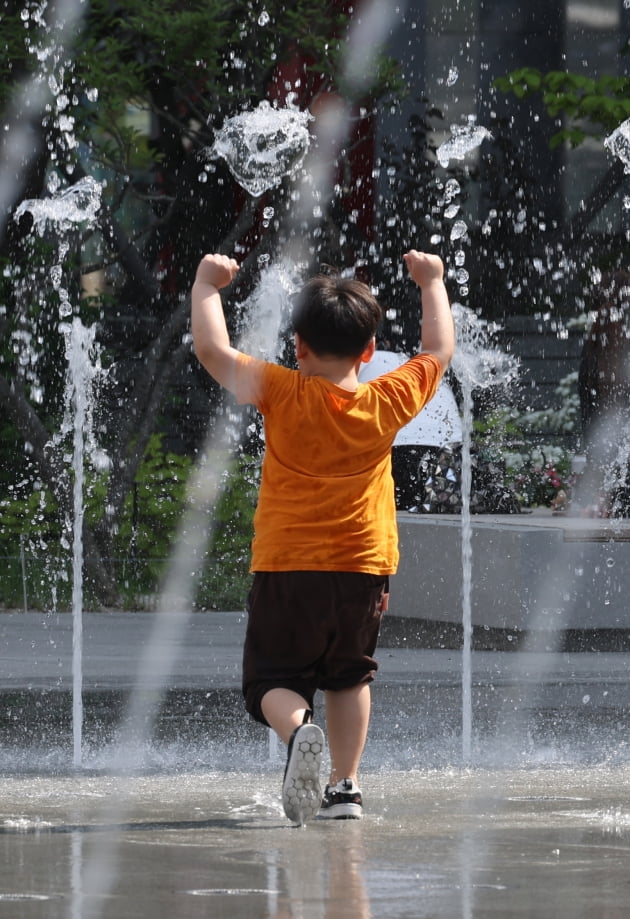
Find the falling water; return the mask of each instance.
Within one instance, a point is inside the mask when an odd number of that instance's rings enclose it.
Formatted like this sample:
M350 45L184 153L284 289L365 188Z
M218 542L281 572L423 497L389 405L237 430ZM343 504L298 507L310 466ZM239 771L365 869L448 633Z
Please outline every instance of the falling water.
M475 876L472 869L480 860L478 847L472 851L476 839L470 833L469 824L466 831L463 835L464 843L459 859L470 869L464 875L464 882L462 886L462 915L467 916L473 912L473 884L471 878ZM81 875L80 862L82 845L80 839L80 833L75 833L73 837L73 870L77 867L74 887L76 894L76 905L73 900L73 916L75 907L77 916L81 914L84 897L84 891L89 894L94 892L94 887L89 883L87 878L85 884ZM181 603L181 596L175 588L175 584L171 584L171 590L167 590L162 601L161 609L167 612L166 618L173 628L172 634L181 628L181 621L172 613L177 604ZM97 871L105 872L115 870L115 863L111 863L114 867L110 867L108 860L97 856L102 855L102 849L99 849L98 838L113 840L117 839L115 833L96 834L97 838L94 848L96 857L91 862L92 867ZM156 639L150 650L147 650L146 660L142 662L148 667L152 667L152 672L161 671L163 660L160 654L158 633L156 633ZM464 394L465 416L472 415L472 394L474 389L478 384L474 381L463 386ZM189 576L186 554L188 544L181 543L179 555L179 562L181 566L179 573L183 579ZM274 871L281 873L283 868L282 863L276 868L275 858L277 853L274 850L270 864L274 865L270 875L269 885L275 892L276 886ZM471 718L470 709L468 705L467 727L463 734L467 739L468 752L470 750ZM452 242L458 238L456 234L462 230L462 221L458 221L453 227L451 238ZM466 456L464 456L464 474L470 482L470 462L466 463ZM466 511L467 520L465 529L470 537L470 530L469 507ZM467 680L470 681L470 645L468 651L468 671ZM102 899L96 907L98 912L106 908ZM430 889L436 887L435 879L431 878L428 885ZM369 56L364 54L363 58L367 70L369 61ZM168 679L168 666L163 673L164 680ZM470 428L465 425L469 432L466 443L470 443ZM418 875L415 874L416 881L414 897L417 893L417 883ZM470 571L471 557L469 554L468 559L468 566ZM484 865L484 869L487 877L488 865ZM482 799L484 792L480 791L478 797ZM169 617L167 608L170 603L171 607ZM116 808L112 808L112 813L117 814ZM259 24L263 25L261 13ZM468 701L470 704L470 692L468 692ZM402 875L398 874L394 876L398 879ZM213 490L209 488L208 495ZM367 43L364 47L371 47ZM213 478L209 469L210 478ZM439 781L443 781L442 776ZM465 224L463 229L465 233Z
M473 310L455 302L453 309L457 343L452 368L461 386L463 399L462 440L462 534L461 538L462 556L462 616L463 638L462 663L462 755L465 763L470 763L472 746L472 532L470 502L472 478L471 445L473 417L473 391L498 385L505 386L513 380L517 371L517 363L513 357L491 346L491 335L498 329L478 318Z
M201 556L215 525L215 510L226 480L224 471L229 469L234 445L241 442L244 434L241 415L230 415L224 427L209 439L194 470L188 489L188 503L180 525L160 597L155 624L137 667L135 682L125 715L114 768L117 773L128 775L143 764L145 741L151 736L161 692L167 686L178 651L178 640L193 608L196 581L190 570L190 559ZM243 330L238 346L269 360L276 359L280 342L280 330L290 302L289 296L296 288L296 270L292 261L283 258L264 267L261 271L258 283L247 302L240 306ZM103 840L86 866L85 889L104 897L114 882L116 841L113 836ZM293 158L278 157L275 162L276 181L268 170L265 181L274 185L282 178L284 169L293 169ZM116 800L105 801L105 811L109 821L115 813L122 820L126 803L124 795L118 794ZM264 129L271 139L276 134L272 115L263 125L258 112L252 115L259 144L263 146L260 132ZM270 732L268 751L270 761L278 757L276 736ZM248 120L244 117L238 122L245 135L243 146L247 148L252 131L248 131ZM244 187L252 183L244 177ZM159 686L154 688L157 673Z
M92 424L93 389L98 366L94 361L95 337L95 327L85 327L78 317L74 317L71 324L65 323L61 326L65 337L67 366L66 401L66 417L73 434L72 464L74 478L73 485L72 594L73 638L72 644L73 706L73 761L76 768L82 765L82 736L83 714L82 690L83 674L82 653L83 645L83 542L85 445L87 441L91 442Z
M472 532L470 508L472 480L471 445L473 418L473 390L500 383L507 383L516 365L504 354L489 347L488 326L471 310L456 302L453 307L457 343L452 368L460 383L462 391L462 470L461 481L462 503L461 511L462 615L463 642L462 653L462 755L464 763L470 763L472 742ZM438 161L443 168L447 168L451 160L463 160L485 140L491 138L490 132L470 117L467 125L451 125L451 138L440 145L437 151ZM456 280L460 294L465 297L468 293L468 273L465 267L465 253L461 245L468 232L467 223L459 218L452 223L448 241L459 245L454 255L454 266L448 266L448 275ZM444 190L444 218L453 220L460 211L456 199L460 193L459 183L451 178L446 182Z
M190 576L190 556L208 537L208 526L219 492L216 456L211 468L199 466L194 474L191 495L196 485L204 499L190 504L181 528L160 601L159 615L150 645L146 650L138 670L138 687L132 694L121 750L126 759L120 765L124 773L131 766L129 754L132 737L145 737L151 729L155 712L156 693L149 700L141 688L142 674L159 672L163 687L167 681L175 652L172 637L182 626L185 618L180 611L190 608L194 585ZM287 173L294 174L296 160L303 161L302 179L294 198L293 226L298 229L289 248L290 259L268 269L284 291L291 283L285 279L295 270L290 266L308 263L307 231L332 194L332 168L349 125L349 108L334 98L324 107L318 119L318 150L308 157L302 131L311 116L301 115L287 133L292 137L297 123L298 149L292 148L287 156L285 132L277 133L273 120L279 111L263 105L265 135L261 138L260 122L257 123L256 146L263 151L278 140L283 153L276 157L264 157L265 186L274 188ZM374 34L380 22L381 35L373 34L371 53L367 54L352 30L348 42L348 61L354 61L361 53L364 64L354 76L354 88L368 85L371 78L370 60L377 54L391 16L377 0L366 5L363 27L369 26ZM113 882L115 873L113 854L115 842L112 836L95 854L86 867L86 889L103 895ZM228 145L221 152L237 180L253 195L261 194L259 185L248 173L249 144ZM275 293L274 322L266 321L263 351L276 347L284 298ZM242 133L247 134L247 118L238 121ZM224 430L222 451L226 466L228 459ZM274 746L270 740L269 756L275 756ZM252 117L260 118L260 107ZM240 162L246 165L242 176ZM293 119L296 111L288 108ZM118 809L125 803L117 801ZM179 608L180 616L172 611ZM107 802L111 812L112 802Z
M630 174L630 118L620 124L604 141L604 146L615 156L620 159L624 166L624 170L626 174Z
M441 144L437 151L438 161L443 168L448 167L450 160L463 160L467 154L475 149L486 139L491 139L492 135L485 127L472 123L465 125L451 125L451 136L448 140Z
M67 61L68 46L74 41L77 33L81 28L87 5L81 0L61 0L49 6L46 0L24 9L22 18L26 27L32 24L41 29L43 40L42 45L27 34L26 42L29 53L38 60L30 78L21 82L8 107L0 141L0 226L4 225L5 217L9 212L16 181L21 184L28 173L28 168L39 147L32 142L30 121L43 116L51 108L61 137L68 148L76 146L69 123L64 113L62 99L54 96ZM48 25L43 21L46 14Z
M285 108L274 107L264 99L256 109L229 117L216 135L214 143L206 152L208 159L223 157L236 181L251 195L257 197L279 185L283 178L295 176L302 164L310 143L308 124L312 119L309 113L288 104Z
M95 327L85 327L77 316L68 321L74 310L68 291L62 284L63 262L69 246L68 234L77 224L93 224L100 206L101 186L92 177L87 177L73 186L47 198L24 200L16 210L15 216L18 220L27 212L32 215L35 230L41 237L52 224L59 234L56 262L51 269L52 285L59 299L60 330L64 337L67 366L65 386L65 414L61 430L56 438L59 442L72 434L73 513L72 528L72 581L73 649L72 664L73 686L73 761L76 768L82 764L82 741L83 707L82 701L83 587L84 456L86 444L96 456L92 434L93 391L97 375L100 369L96 355Z

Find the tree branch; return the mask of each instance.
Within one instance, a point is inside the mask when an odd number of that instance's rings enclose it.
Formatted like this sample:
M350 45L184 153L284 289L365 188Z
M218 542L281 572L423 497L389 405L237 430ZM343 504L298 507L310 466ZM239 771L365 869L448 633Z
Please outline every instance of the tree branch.
M564 239L563 246L567 251L576 247L591 222L628 178L622 160L617 160L604 174L591 192L588 198L570 219L563 234Z

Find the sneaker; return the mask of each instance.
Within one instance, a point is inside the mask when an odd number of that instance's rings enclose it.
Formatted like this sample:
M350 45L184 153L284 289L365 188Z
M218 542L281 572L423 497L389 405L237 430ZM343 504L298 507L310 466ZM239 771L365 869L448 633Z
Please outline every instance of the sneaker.
M301 825L317 815L321 805L322 797L319 775L321 759L324 746L324 736L320 727L311 723L301 725L294 730L289 743L282 792L282 800L285 813L289 820Z
M353 780L345 778L333 786L326 785L321 806L320 817L328 819L361 819L363 815L362 800L362 793Z

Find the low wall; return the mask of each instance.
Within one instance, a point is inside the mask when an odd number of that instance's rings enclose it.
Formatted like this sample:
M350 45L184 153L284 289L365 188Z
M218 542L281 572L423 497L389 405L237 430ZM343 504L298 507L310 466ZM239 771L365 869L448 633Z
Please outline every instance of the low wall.
M541 512L525 515L473 515L472 520L472 624L478 627L513 630L630 629L630 521L581 519ZM398 516L401 556L398 573L391 581L390 610L391 615L435 622L462 623L462 525L460 515L420 515L400 512Z

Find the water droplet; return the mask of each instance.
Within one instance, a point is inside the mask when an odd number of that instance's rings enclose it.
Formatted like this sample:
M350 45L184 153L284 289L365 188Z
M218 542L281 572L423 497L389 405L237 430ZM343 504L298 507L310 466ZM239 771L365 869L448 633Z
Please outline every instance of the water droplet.
M253 196L259 196L265 191L278 186L284 176L293 175L300 166L310 143L308 123L312 116L307 112L301 112L292 107L281 109L272 108L264 99L255 110L239 114L227 119L222 128L217 134L214 144L210 151L210 155L223 157L236 180Z
M258 20L258 25L262 27L266 26L270 22L270 18L269 13L264 9L260 14Z
M455 222L451 230L450 236L450 240L453 241L459 239L463 237L467 234L467 226L465 222L460 220Z
M585 694L582 699L583 704L588 704L590 701L590 696L589 694Z
M623 122L604 140L604 145L611 153L619 158L624 165L624 171L626 174L630 173L630 117Z
M451 177L446 183L444 187L444 194L446 199L449 200L456 196L460 193L461 189L459 182L455 179Z
M440 164L443 168L447 168L451 159L463 160L467 154L479 146L486 138L490 139L492 136L486 128L474 124L470 124L465 126L451 125L451 138L440 145L437 151L437 157Z
M615 565L615 561L614 559L609 557L606 561L606 566L609 568L613 568Z
M448 75L446 81L446 85L450 87L456 83L459 77L459 73L456 67L450 67Z

